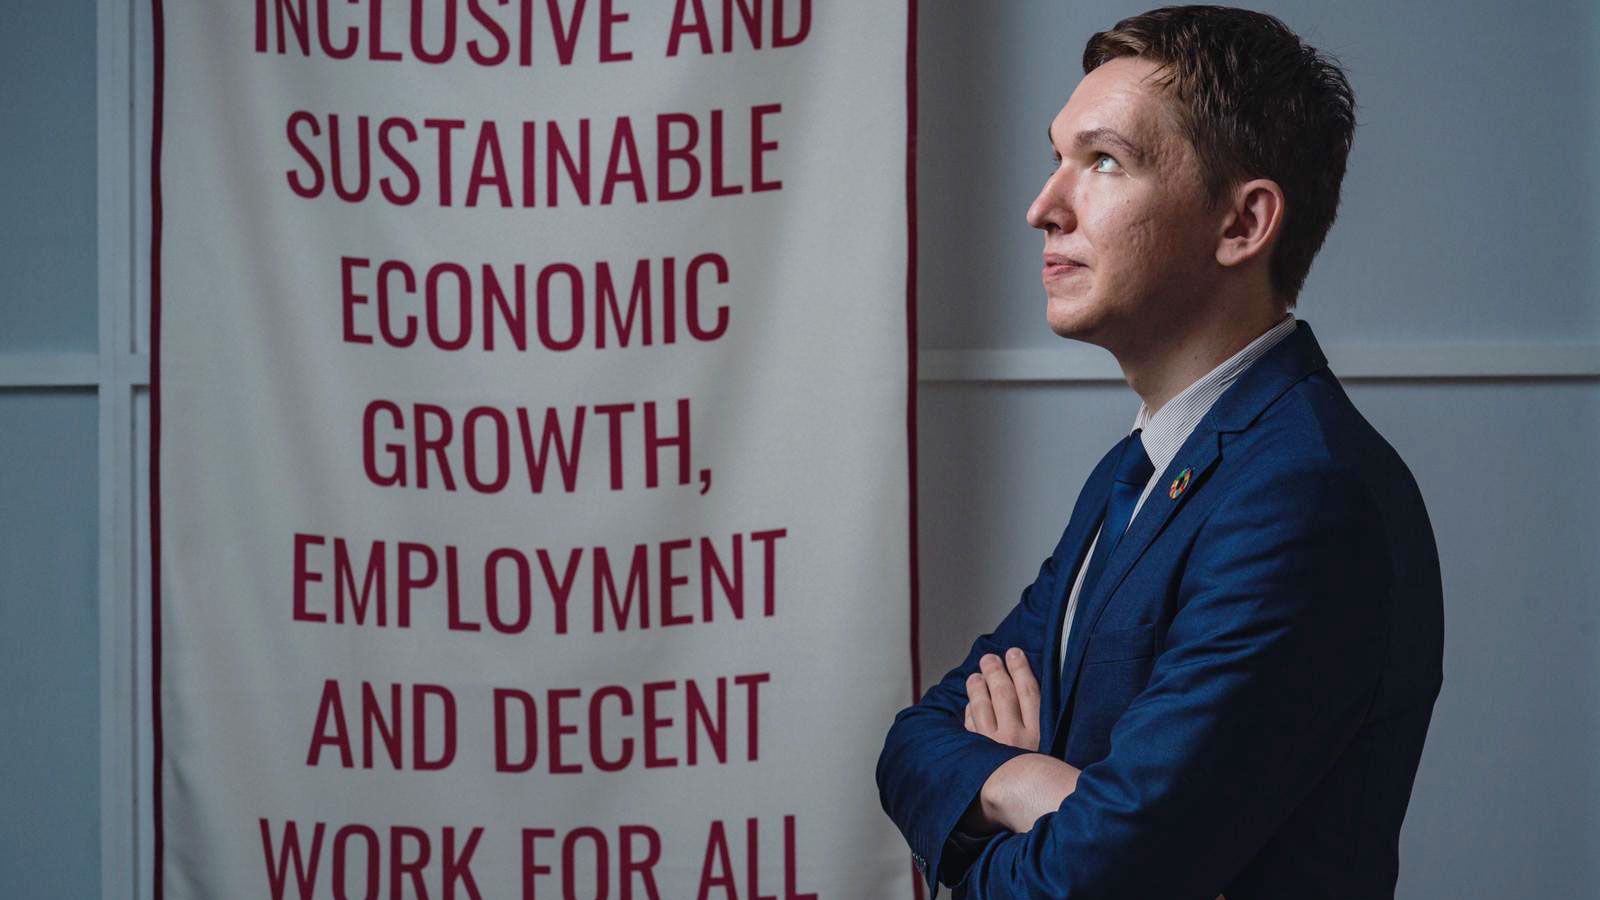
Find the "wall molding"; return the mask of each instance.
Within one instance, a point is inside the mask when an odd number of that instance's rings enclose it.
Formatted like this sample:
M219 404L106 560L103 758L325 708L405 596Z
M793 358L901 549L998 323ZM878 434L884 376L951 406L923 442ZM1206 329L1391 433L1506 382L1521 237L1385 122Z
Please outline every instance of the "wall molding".
M68 353L0 353L0 388L99 387L101 376L99 354L92 352L72 352Z
M134 63L135 5L121 0L97 0L97 213L98 353L94 354L98 396L99 483L100 775L100 848L101 900L142 900L151 896L148 883L140 884L141 856L148 851L140 821L149 818L147 799L139 795L140 769L148 765L148 754L138 741L140 719L148 716L141 699L143 649L138 644L138 620L143 613L135 606L136 477L133 411L135 386L149 383L149 358L133 353L134 257L138 248L133 196L138 174L134 169L135 135L132 92L139 73Z
M1424 381L1600 378L1600 342L1403 343L1333 343L1325 348L1331 366L1342 381ZM1057 349L923 350L918 353L918 381L927 384L956 383L1122 383L1122 372L1108 352L1087 346L1067 346ZM149 383L148 353L116 353L111 373L101 371L101 354L86 352L49 353L0 353L0 388L147 387Z
M1334 371L1342 381L1424 381L1600 378L1600 342L1391 343L1356 342L1328 344L1324 349ZM1125 379L1109 352L1084 345L1070 345L1055 349L923 350L918 353L918 381L925 384L968 383L1120 383Z
M125 388L149 386L149 364L148 353L114 353L76 352L50 353L0 353L0 389L57 388ZM110 360L109 370L102 370L102 360Z

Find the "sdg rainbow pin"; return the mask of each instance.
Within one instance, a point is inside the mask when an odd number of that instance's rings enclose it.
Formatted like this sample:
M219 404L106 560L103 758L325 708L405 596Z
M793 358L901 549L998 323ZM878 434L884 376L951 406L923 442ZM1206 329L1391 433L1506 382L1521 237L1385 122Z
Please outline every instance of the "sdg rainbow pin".
M1169 490L1169 497L1176 500L1186 489L1190 482L1193 470L1192 467L1188 467L1181 471L1177 478L1173 481Z

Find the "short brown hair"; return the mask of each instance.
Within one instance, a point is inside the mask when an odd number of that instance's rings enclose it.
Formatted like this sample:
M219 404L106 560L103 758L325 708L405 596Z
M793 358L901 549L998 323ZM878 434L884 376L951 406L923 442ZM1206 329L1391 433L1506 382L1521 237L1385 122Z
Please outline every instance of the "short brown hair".
M1218 6L1173 6L1121 20L1111 30L1094 34L1084 48L1083 67L1086 74L1113 58L1133 56L1162 65L1157 84L1170 91L1200 163L1208 199L1215 207L1232 187L1257 176L1275 180L1286 194L1285 222L1268 266L1273 290L1291 307L1335 218L1355 124L1353 91L1337 62L1304 43L1280 19L1258 12Z

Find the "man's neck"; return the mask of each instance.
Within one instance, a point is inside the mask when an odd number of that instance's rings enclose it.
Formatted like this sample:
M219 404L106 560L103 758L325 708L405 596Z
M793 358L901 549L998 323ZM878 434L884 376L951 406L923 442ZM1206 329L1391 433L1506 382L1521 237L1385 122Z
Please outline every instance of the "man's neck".
M1152 415L1170 400L1286 318L1286 312L1275 308L1266 308L1247 316L1220 317L1218 321L1201 325L1182 335L1165 335L1151 343L1140 352L1119 354L1118 359L1127 382L1141 398Z

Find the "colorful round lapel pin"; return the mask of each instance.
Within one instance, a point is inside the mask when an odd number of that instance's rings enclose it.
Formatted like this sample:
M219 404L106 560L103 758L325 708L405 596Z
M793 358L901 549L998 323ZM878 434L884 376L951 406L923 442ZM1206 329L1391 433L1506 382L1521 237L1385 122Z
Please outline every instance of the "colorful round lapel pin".
M1187 467L1180 472L1177 478L1173 481L1169 490L1169 497L1174 500L1183 494L1190 482L1193 471L1192 467Z

